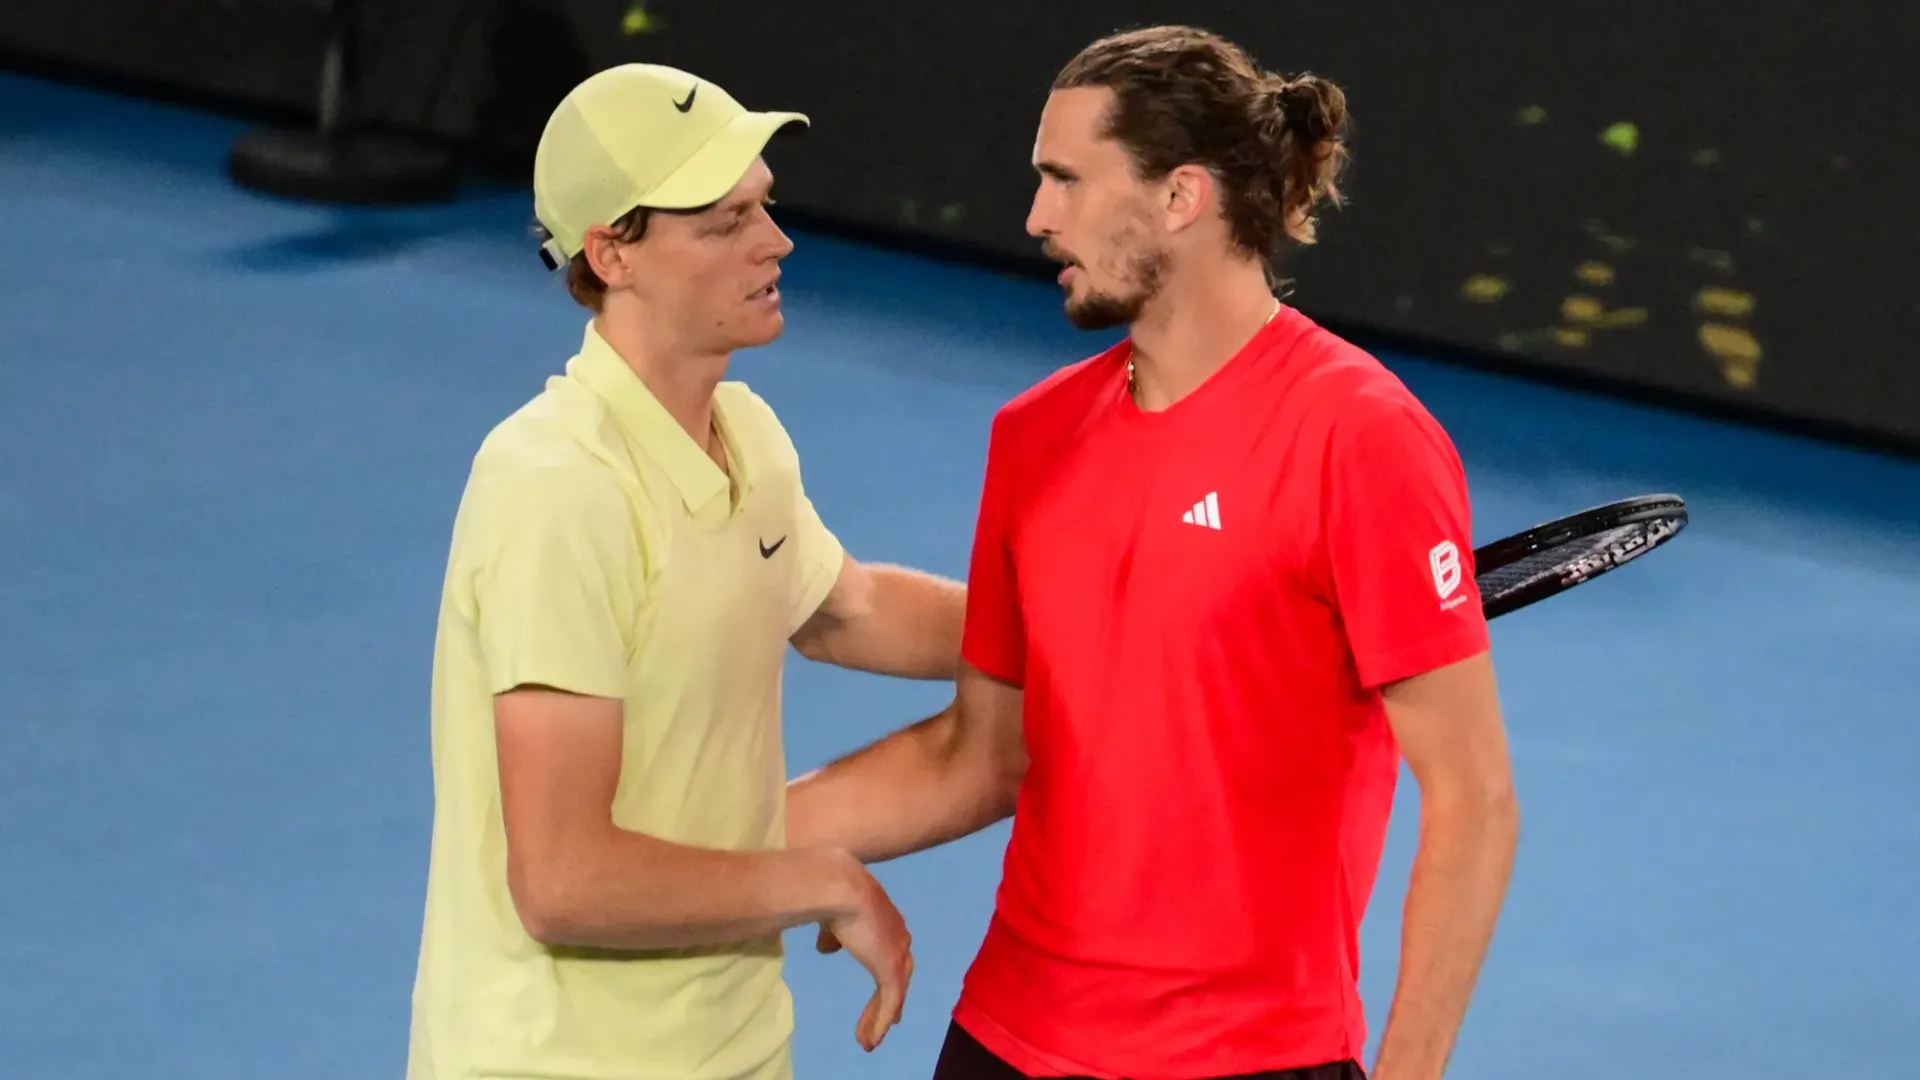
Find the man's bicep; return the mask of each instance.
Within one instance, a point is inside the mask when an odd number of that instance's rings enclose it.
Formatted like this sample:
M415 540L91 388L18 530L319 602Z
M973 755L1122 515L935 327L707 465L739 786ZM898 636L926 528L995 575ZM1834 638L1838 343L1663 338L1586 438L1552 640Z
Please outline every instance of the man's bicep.
M610 826L612 802L619 782L623 736L623 705L620 700L576 694L544 686L522 685L494 698L495 735L502 809L508 847L509 884L520 908L537 916L564 907L556 868L566 863L565 846Z
M1506 796L1511 784L1509 750L1491 655L1483 649L1463 659L1390 683L1382 688L1383 706L1396 743L1427 797L1452 796L1476 800Z
M977 755L990 762L994 771L1015 784L1024 776L1028 763L1024 731L1024 692L1022 688L999 679L962 660L957 674L955 704L958 720L958 736L963 752Z

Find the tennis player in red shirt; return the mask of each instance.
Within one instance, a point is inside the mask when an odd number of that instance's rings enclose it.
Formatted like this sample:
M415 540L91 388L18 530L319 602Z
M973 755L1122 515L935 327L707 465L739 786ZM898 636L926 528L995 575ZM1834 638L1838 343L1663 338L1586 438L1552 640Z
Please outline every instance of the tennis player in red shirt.
M1133 1080L1358 1078L1367 1029L1357 989L1358 944L1403 755L1419 785L1422 827L1405 911L1399 977L1373 1073L1376 1080L1432 1080L1442 1075L1496 922L1516 845L1517 812L1485 621L1473 581L1467 484L1450 438L1400 381L1375 360L1276 299L1271 257L1287 242L1311 242L1316 206L1335 197L1346 119L1343 92L1323 79L1263 74L1232 44L1193 28L1159 27L1097 41L1060 73L1042 115L1034 155L1040 179L1028 227L1061 262L1067 314L1081 328L1127 326L1125 342L1049 377L1001 409L993 426L970 575L962 670L951 708L794 782L789 793L789 842L842 845L869 862L896 858L1014 817L994 914L934 1070L937 1080L1067 1076Z

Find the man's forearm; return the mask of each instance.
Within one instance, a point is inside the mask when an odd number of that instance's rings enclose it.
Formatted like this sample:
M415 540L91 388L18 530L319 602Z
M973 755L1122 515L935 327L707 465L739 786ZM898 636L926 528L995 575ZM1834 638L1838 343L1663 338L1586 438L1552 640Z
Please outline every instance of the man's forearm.
M822 846L845 849L865 863L893 859L969 835L1011 814L1019 778L1001 774L990 754L960 745L957 715L952 707L793 781L788 787L787 838L792 847Z
M1374 1080L1437 1080L1444 1072L1502 907L1517 845L1518 809L1510 793L1497 798L1423 802L1421 835L1404 912L1399 979L1373 1072Z
M856 900L847 853L822 850L725 851L680 845L639 834L611 829L573 843L547 866L522 869L514 878L516 900L530 935L549 945L641 951L733 944L845 914Z

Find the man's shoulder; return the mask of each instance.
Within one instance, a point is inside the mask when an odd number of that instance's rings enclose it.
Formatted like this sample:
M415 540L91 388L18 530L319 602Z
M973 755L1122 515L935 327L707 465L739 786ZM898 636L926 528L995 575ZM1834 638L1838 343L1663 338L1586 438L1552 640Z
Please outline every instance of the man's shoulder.
M1125 362L1130 345L1125 339L1097 353L1059 368L1010 399L996 411L993 421L994 438L1018 437L1032 430L1062 430L1064 418L1083 416L1110 385Z
M1298 430L1317 445L1327 468L1358 471L1355 475L1433 468L1458 470L1461 458L1444 423L1415 392L1381 357L1334 334L1321 331L1311 343L1313 360L1297 386Z
M593 449L601 422L588 395L579 394L567 380L554 377L542 391L496 423L483 438L473 458L474 474L506 482L548 476L577 474L585 478L605 470L605 464Z
M609 420L594 398L563 378L555 378L538 394L490 428L471 461L460 512L468 524L490 528L511 525L533 514L600 513L609 523L617 520L607 512L628 500L631 493L614 464L617 453Z
M742 380L727 380L717 385L713 394L716 411L744 452L750 456L748 468L798 468L798 452L789 432L770 403Z
M1295 344L1293 362L1301 364L1302 374L1292 385L1290 396L1298 408L1325 418L1328 426L1359 427L1394 418L1417 418L1432 423L1432 417L1414 391L1378 355L1334 332L1311 323Z
M736 378L718 383L714 391L714 403L717 411L742 434L779 441L789 441L787 430L771 404L747 383Z

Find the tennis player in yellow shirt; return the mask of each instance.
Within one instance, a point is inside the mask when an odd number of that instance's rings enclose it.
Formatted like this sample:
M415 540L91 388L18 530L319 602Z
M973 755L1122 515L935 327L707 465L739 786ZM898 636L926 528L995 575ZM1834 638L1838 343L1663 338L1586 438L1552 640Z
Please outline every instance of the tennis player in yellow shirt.
M594 75L554 112L537 151L533 187L547 261L591 315L579 350L537 396L493 429L476 454L454 526L437 636L432 695L434 828L409 1051L409 1080L781 1080L791 1075L792 1002L782 974L782 930L815 923L869 969L877 987L856 1031L870 1050L898 1018L913 964L904 922L875 879L845 851L785 849L781 676L786 649L854 669L910 678L953 678L964 608L964 586L919 572L861 564L846 554L806 497L795 447L768 404L726 374L731 352L772 342L783 329L777 268L792 246L767 213L771 174L760 153L771 136L805 116L747 111L718 85L670 68L631 64Z

